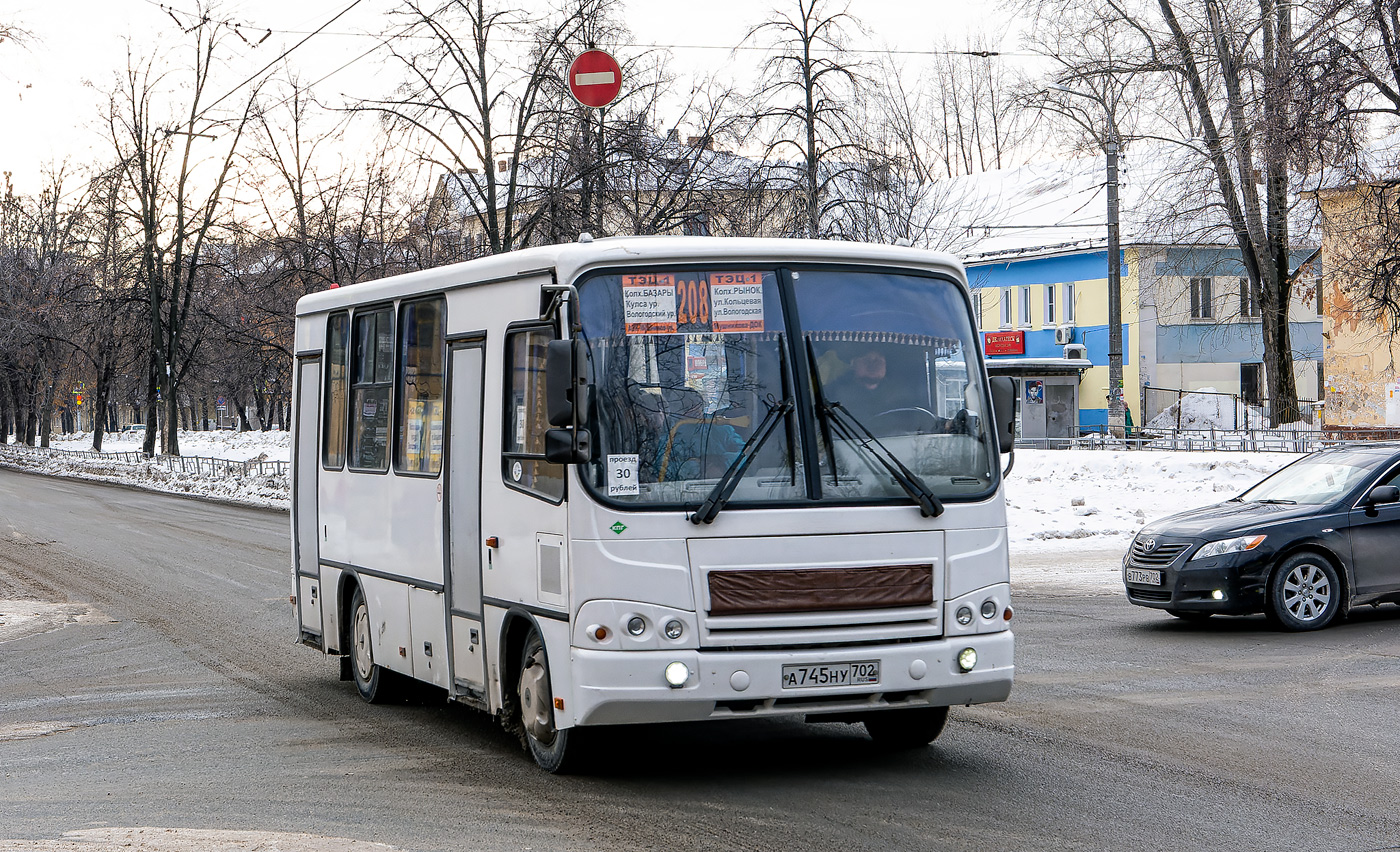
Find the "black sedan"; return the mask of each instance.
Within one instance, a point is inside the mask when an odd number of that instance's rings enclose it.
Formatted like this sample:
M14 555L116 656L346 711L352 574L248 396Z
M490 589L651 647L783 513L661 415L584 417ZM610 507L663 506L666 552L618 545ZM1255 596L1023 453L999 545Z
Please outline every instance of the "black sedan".
M1131 603L1161 609L1183 619L1203 619L1215 614L1235 615L1261 613L1288 630L1317 630L1344 616L1353 605L1400 601L1400 443L1342 446L1313 453L1287 466L1227 502L1166 517L1146 525L1136 536L1122 566L1127 595Z

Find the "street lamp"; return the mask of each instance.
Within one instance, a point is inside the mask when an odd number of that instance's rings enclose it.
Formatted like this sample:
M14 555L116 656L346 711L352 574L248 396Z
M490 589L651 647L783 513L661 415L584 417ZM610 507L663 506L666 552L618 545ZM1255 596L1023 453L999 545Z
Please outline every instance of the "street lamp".
M1108 301L1109 348L1109 394L1108 421L1111 432L1117 437L1125 437L1125 411L1123 395L1123 368L1121 306L1121 277L1118 178L1119 137L1112 113L1102 98L1053 83L1049 89L1089 99L1104 108L1107 134L1103 142L1106 160Z

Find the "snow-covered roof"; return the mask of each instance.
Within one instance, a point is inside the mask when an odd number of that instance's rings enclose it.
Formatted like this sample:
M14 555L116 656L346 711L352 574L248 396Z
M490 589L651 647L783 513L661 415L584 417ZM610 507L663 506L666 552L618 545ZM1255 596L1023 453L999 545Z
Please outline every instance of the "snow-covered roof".
M1103 249L1107 247L1107 161L1103 156L1076 158L966 176L955 179L962 187L970 240L959 250L968 264ZM1214 174L1200 153L1182 146L1137 142L1118 158L1120 245L1231 245L1235 241L1219 203ZM1306 210L1295 217L1294 235L1306 234L1310 224Z

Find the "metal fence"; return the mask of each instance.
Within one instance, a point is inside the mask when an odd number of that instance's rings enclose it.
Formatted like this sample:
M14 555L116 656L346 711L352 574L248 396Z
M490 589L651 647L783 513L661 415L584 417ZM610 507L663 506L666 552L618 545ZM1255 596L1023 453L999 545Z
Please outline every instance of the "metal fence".
M1238 394L1210 391L1177 389L1148 386L1144 388L1142 398L1143 428L1160 431L1167 429L1197 431L1207 427L1207 423L1197 422L1203 416L1219 429L1234 431L1266 429L1270 413L1269 400L1253 404ZM1320 422L1318 401L1299 396L1298 401L1303 422L1310 425Z
M1062 449L1133 449L1181 451L1230 451L1307 453L1333 444L1350 442L1357 439L1332 437L1319 429L1270 429L1226 430L1222 429L1130 430L1128 437L1115 437L1106 426L1091 431L1086 427L1078 438L1040 439L1017 439L1015 446L1019 448Z
M103 452L66 450L50 448L33 448L22 445L4 445L5 450L70 458L80 458L127 463L148 463L162 466L174 472L201 474L216 476L270 476L287 475L291 463L284 461L254 460L242 461L205 457L159 455L148 457L138 451Z

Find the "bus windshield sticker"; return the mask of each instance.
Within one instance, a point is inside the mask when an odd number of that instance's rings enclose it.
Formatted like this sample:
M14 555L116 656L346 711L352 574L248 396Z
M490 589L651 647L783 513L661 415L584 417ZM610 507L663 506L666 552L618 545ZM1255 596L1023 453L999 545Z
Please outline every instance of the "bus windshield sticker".
M699 271L679 273L651 273L620 276L626 335L659 335L762 332L764 328L763 292L763 272L710 272Z
M709 285L712 321L712 331L720 333L745 333L762 332L764 328L762 275L757 272L726 272L709 274Z
M630 335L647 334L677 334L676 288L674 276L667 274L622 275L621 280L626 333Z
M639 454L608 454L607 459L607 493L609 497L640 494L638 473L639 465Z

